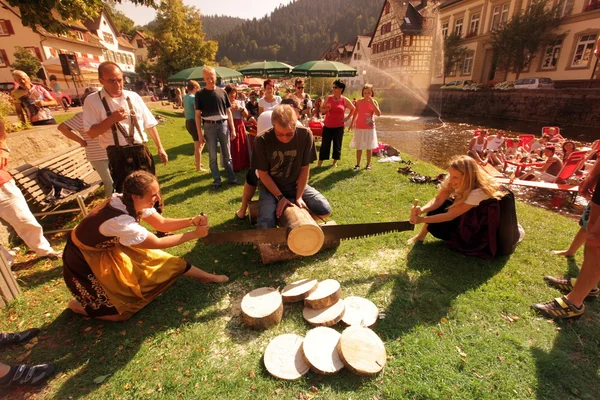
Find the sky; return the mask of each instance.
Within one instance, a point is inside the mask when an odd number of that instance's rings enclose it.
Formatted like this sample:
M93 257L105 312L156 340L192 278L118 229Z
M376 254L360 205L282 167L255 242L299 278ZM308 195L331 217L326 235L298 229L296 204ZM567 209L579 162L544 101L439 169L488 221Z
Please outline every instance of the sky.
M271 12L281 4L285 5L290 3L293 0L221 0L217 1L213 0L183 0L184 4L190 6L194 6L199 9L203 15L224 15L250 19L255 18L260 18ZM145 25L156 17L156 11L147 7L137 6L126 0L124 0L121 4L117 4L116 8L124 13L138 25ZM253 6L248 7L249 3Z

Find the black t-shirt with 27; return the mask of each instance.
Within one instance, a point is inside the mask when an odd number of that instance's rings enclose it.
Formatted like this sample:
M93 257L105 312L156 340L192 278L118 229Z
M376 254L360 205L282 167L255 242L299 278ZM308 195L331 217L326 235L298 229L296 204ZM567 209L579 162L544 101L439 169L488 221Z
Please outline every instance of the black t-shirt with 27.
M203 118L219 116L226 120L227 117L227 109L231 107L230 101L224 89L218 88L211 90L205 88L196 93L195 98L196 110L200 110Z

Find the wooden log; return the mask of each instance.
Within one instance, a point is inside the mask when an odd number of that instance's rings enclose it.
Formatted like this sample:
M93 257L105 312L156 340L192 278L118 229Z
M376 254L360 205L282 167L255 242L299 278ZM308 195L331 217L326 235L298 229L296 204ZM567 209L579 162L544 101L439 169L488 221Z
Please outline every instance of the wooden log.
M0 250L0 307L4 307L10 302L16 299L20 294L20 290L14 274L13 273L8 262Z
M280 246L276 245L262 244L257 245L261 259L261 262L265 265L277 262L286 261L294 259L299 259L303 257L293 252L285 245ZM340 244L339 240L335 242L325 242L321 250L332 248L337 248Z
M248 327L256 329L268 329L280 323L283 316L283 304L281 294L274 288L263 287L253 290L244 296L241 303L242 320Z
M306 278L292 283L284 287L281 293L284 302L295 302L303 300L313 291L315 290L318 283L319 282L315 279Z
M316 289L305 298L304 303L307 308L320 309L331 306L341 299L342 293L340 283L336 280L328 279L323 281L319 282Z
M384 345L380 338L371 329L357 326L350 326L343 331L337 346L338 353L345 366L353 372L359 375L372 375L376 374L382 370L386 361L386 353Z
M344 365L338 354L337 347L341 334L332 328L322 327L318 327L308 331L305 338L302 346L304 357L311 369L318 374L329 375L339 372L344 366Z
M268 372L275 377L287 380L295 380L300 378L309 371L309 367L304 358L302 349L303 337L295 334L285 334L276 337L269 343L265 351L264 358L264 363Z
M324 234L307 210L297 207L287 207L279 218L278 223L279 226L287 229L287 245L290 250L296 254L303 256L308 256L316 254L322 248L324 241Z
M332 326L342 320L345 310L345 303L343 299L339 299L334 305L320 309L315 309L307 307L303 308L303 318L312 326Z
M249 221L251 225L255 225L257 223L258 211L258 201L256 200L251 200L248 204L248 213Z
M344 323L350 326L355 325L357 326L370 327L374 325L378 318L379 314L377 306L369 300L358 296L351 296L344 299L345 311L342 320Z

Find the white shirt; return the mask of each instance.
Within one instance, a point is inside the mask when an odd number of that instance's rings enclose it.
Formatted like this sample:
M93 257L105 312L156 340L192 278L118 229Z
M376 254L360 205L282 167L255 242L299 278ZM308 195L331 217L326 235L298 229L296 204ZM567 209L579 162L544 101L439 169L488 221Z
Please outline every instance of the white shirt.
M109 237L118 237L121 244L127 246L137 245L145 241L149 233L147 229L141 225L135 218L128 214L126 214L108 220L102 223L99 228L99 232L103 235ZM111 198L110 205L114 208L126 212L126 207L121 199L121 194L114 193ZM154 208L149 208L142 211L141 219L144 219L157 212Z
M139 126L142 131L140 137L140 133L136 128L134 131L134 143L139 144L147 142L148 138L145 132L146 129L156 126L158 123L140 96L135 92L124 90L122 96L117 98L111 97L104 89L99 92L102 97L106 98L110 111L115 111L121 108L129 112L129 107L126 98L129 97L136 114L137 121ZM102 122L107 118L107 115L98 92L87 96L83 109L84 129L87 133L92 126ZM109 129L98 136L101 147L106 148L114 144L112 129ZM130 117L120 122L128 134L130 127ZM117 130L119 145L124 146L128 144L122 134Z
M465 203L469 205L478 206L481 202L490 198L481 188L477 188L477 189L472 190L467 197L465 201Z
M275 100L271 103L267 102L264 98L264 97L259 100L258 104L259 108L263 108L263 112L272 110L275 108L280 104L282 100L280 96L274 96Z
M496 150L501 147L501 146L504 142L504 138L502 138L495 137L487 140L487 144L486 148L493 151Z

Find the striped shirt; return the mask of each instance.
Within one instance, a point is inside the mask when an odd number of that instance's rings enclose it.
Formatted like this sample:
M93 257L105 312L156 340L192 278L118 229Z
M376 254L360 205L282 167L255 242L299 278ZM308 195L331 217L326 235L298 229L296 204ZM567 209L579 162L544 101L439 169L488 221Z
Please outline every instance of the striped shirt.
M86 155L88 161L100 161L108 159L107 154L105 149L101 147L98 138L92 139L84 132L83 117L83 112L80 112L71 118L63 122L64 124L72 130L79 133L82 137L87 143L87 146L85 147Z

